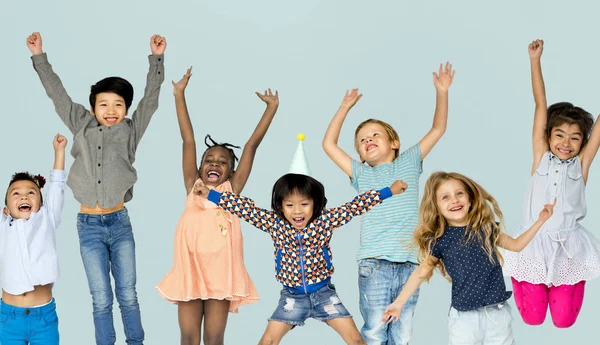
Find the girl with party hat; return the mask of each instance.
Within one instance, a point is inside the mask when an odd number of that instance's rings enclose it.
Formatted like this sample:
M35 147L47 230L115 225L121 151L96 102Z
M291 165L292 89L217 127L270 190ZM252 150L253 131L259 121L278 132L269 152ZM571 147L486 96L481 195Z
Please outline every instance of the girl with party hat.
M272 211L256 207L253 200L230 192L218 192L207 187L202 180L197 180L193 190L195 194L208 199L224 209L270 235L274 243L275 271L276 278L283 286L279 303L271 317L259 344L278 344L286 333L295 327L303 325L306 319L312 318L325 322L337 332L347 344L366 344L347 310L342 303L331 281L331 277L334 271L330 242L334 230L346 224L354 217L367 212L387 198L403 192L407 186L402 180L395 181L391 186L375 191L368 191L356 197L351 201L339 207L327 208L324 186L310 175L302 143L304 136L299 134L300 141L289 173L278 179L273 188L271 205Z

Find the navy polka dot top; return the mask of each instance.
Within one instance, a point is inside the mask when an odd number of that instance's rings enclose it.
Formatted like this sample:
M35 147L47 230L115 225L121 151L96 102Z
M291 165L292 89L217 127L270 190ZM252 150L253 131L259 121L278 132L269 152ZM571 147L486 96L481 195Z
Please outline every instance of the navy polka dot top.
M452 281L452 293L451 304L456 310L467 311L494 304L504 302L510 298L511 292L506 290L501 266L494 254L495 263L491 263L488 256L482 247L481 242L477 238L473 238L467 243L465 234L466 227L459 227L447 226L443 235L433 244L432 255L437 258L442 260Z

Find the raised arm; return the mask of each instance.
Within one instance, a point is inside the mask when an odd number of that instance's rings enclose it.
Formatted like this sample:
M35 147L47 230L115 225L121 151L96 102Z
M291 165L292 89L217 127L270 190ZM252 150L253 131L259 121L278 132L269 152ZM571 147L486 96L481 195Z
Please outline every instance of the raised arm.
M202 198L207 199L220 207L224 210L229 212L253 226L265 232L270 233L283 224L278 216L272 211L256 207L252 199L229 192L220 193L207 187L201 179L198 179L193 186L193 193Z
M541 56L543 52L544 41L538 39L529 44L528 51L530 59L532 88L535 104L534 119L532 137L533 154L534 158L531 173L533 174L539 163L543 155L548 149L548 141L546 136L547 114L547 104L545 88L541 65Z
M186 191L186 195L189 194L195 182L199 177L196 150L196 144L192 124L189 115L186 102L185 94L185 90L192 75L192 67L190 67L184 75L181 80L176 83L172 81L178 123L182 140L182 165L184 184Z
M546 204L540 213L538 220L526 231L521 234L520 236L515 239L502 232L499 237L498 244L501 248L515 252L519 252L523 250L529 243L531 241L542 226L551 216L553 213L553 209L557 201L555 197L553 204Z
M585 183L587 183L589 169L597 153L600 146L600 125L598 125L599 116L596 120L587 143L580 153L582 168L582 173Z
M444 134L447 126L448 112L448 90L452 83L455 73L450 63L447 61L445 66L440 65L438 73L433 72L433 80L436 91L436 105L432 127L426 135L421 139L419 143L421 154L421 161L425 158L441 138Z
M52 101L55 107L55 111L73 134L78 130L80 126L87 117L92 115L82 104L74 103L66 91L59 77L53 70L51 65L48 61L47 56L43 51L42 44L42 38L39 32L35 32L26 38L26 43L32 54L31 58L33 63L33 66L37 73L48 96Z
M147 76L146 85L143 96L140 100L134 112L131 117L134 129L134 144L136 148L139 143L144 133L148 126L153 115L157 111L161 84L164 80L164 54L167 43L165 38L159 35L153 35L150 40L151 51L152 55L149 58L149 70Z
M401 180L397 180L390 186L377 191L368 191L357 196L351 201L341 206L329 209L323 214L324 220L331 225L329 226L333 229L340 227L350 222L353 217L361 215L371 210L375 206L381 203L389 197L403 193L407 187L406 183Z
M63 135L58 134L54 137L53 144L55 155L53 169L50 174L48 186L46 188L46 195L44 203L49 215L51 215L54 225L54 229L56 231L62 220L62 214L64 203L64 191L66 183L65 162L65 149L68 141Z
M438 261L438 259L430 255L428 260L424 260L412 273L398 296L393 303L388 306L382 316L382 322L388 323L397 321L400 317L403 307L410 298L425 280L430 277Z
M338 145L338 141L343 123L350 110L358 101L363 95L358 93L358 89L354 89L349 92L347 90L343 100L343 101L330 123L323 138L322 146L325 152L334 162L341 169L350 177L352 177L352 158L343 150Z
M241 193L249 177L257 149L262 141L277 111L279 104L278 91L276 91L274 95L269 88L262 94L256 92L257 96L264 102L266 103L266 108L260 120L251 136L244 146L238 167L230 179L232 186L233 192L237 194Z

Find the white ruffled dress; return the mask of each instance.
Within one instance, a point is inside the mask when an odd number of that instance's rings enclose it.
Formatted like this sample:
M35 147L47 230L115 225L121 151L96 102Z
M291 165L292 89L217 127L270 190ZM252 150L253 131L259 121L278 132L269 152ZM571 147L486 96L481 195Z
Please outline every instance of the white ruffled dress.
M504 261L504 273L520 281L524 281L534 284L543 284L557 286L566 284L571 285L600 276L600 241L580 224L587 212L584 181L582 175L581 161L578 156L568 160L562 161L548 150L544 155L531 179L524 203L524 217L521 228L514 236L515 238L531 227L538 218L544 204L552 203L556 196L557 202L552 217L547 221L524 250L518 253L503 250Z

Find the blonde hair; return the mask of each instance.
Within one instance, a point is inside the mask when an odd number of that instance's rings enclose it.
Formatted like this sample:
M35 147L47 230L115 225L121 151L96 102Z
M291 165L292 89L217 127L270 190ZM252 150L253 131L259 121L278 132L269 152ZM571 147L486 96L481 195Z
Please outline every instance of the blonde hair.
M355 131L354 138L354 143L355 149L358 153L359 143L357 140L357 136L359 131L366 125L370 123L378 124L382 126L385 130L391 142L397 141L400 142L399 135L393 127L387 123L383 121L375 119L367 119L358 125ZM399 155L399 147L394 150L394 158L397 158Z
M433 264L434 259L431 253L434 243L443 236L445 228L448 224L438 208L437 201L437 190L444 183L452 179L461 183L469 197L471 205L467 215L468 224L466 234L466 242L476 239L482 244L482 249L486 252L491 263L495 262L497 257L498 262L502 263L502 256L497 246L503 225L503 215L496 200L483 188L473 180L461 174L453 172L435 172L427 179L419 213L419 225L414 234L414 243L418 248L419 263L426 262ZM441 259L435 265L446 279L451 280ZM426 279L430 279L432 272Z

